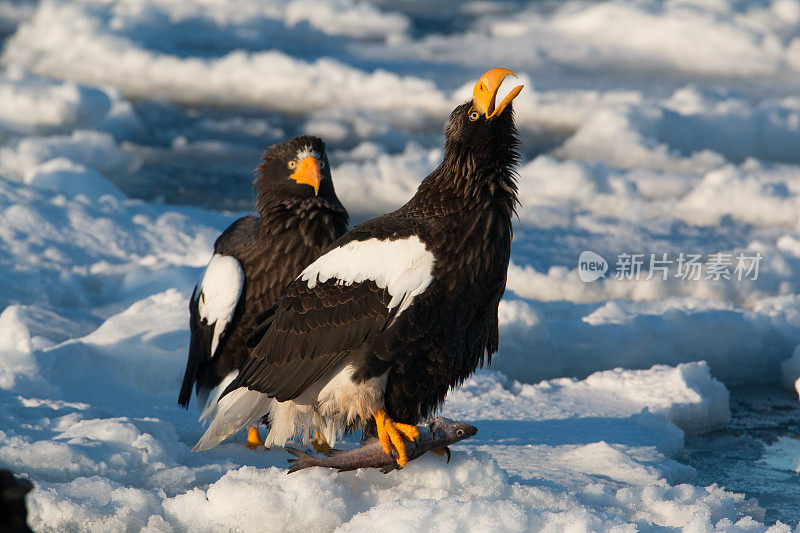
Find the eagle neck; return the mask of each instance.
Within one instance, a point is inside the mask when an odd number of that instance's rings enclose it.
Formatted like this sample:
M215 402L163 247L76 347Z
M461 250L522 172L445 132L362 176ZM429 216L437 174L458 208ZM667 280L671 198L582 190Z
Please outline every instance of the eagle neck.
M338 201L332 202L319 196L312 198L286 198L258 205L258 210L261 220L261 226L260 235L262 239L273 239L277 234L287 232L296 232L298 236L306 246L324 247L344 233L347 228L348 216L342 205Z
M470 153L456 151L446 154L444 161L421 185L418 194L410 204L409 215L424 218L430 232L428 243L437 259L437 276L449 287L456 287L466 281L469 286L474 284L504 286L506 269L509 261L512 232L512 220L517 202L517 189L513 167L516 157L482 159Z
M442 162L422 183L417 194L412 202L414 210L422 209L428 217L454 216L479 217L481 212L492 212L492 216L498 215L511 232L511 219L518 203L515 167L519 158L516 149L516 139L506 147L495 149L489 157L450 143L446 143L445 156Z

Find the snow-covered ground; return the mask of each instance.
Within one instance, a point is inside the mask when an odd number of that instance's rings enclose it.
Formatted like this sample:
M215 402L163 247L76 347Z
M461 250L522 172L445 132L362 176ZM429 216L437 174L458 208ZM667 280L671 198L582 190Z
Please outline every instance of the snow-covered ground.
M331 531L441 531L614 530L765 531L764 510L748 495L696 484L696 471L680 462L684 436L725 427L730 417L727 385L794 386L800 367L793 350L800 342L800 8L795 0L617 0L609 2L461 2L321 0L132 0L115 2L0 0L0 128L0 466L28 475L38 486L28 499L35 531ZM187 297L208 259L215 236L249 205L249 179L260 151L273 142L307 131L327 140L338 195L358 221L402 205L441 157L443 125L450 110L469 95L477 75L494 66L509 66L527 86L515 102L525 158L519 172L520 199L506 299L501 304L501 348L492 365L450 395L443 413L478 425L479 435L455 447L450 465L437 456L424 457L397 473L312 471L286 476L284 450L253 453L234 441L200 454L189 452L203 429L176 401L188 340ZM605 278L581 282L578 257L587 250L607 261ZM679 261L696 257L699 273Z

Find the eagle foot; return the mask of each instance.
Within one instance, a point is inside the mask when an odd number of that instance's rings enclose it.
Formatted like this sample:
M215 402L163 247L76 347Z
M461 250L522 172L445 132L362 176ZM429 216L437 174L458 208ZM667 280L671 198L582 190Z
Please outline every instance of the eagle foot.
M386 454L391 455L392 446L397 452L397 456L396 461L399 467L404 467L408 460L406 446L403 440L403 436L408 440L413 440L419 435L419 431L415 426L396 422L391 419L383 409L377 411L374 415L378 434L383 450Z
M259 433L258 427L254 425L249 428L245 446L251 450L255 450L259 448L264 446L264 442Z
M324 436L321 431L316 431L315 438L311 444L315 451L326 456L331 456L331 447Z

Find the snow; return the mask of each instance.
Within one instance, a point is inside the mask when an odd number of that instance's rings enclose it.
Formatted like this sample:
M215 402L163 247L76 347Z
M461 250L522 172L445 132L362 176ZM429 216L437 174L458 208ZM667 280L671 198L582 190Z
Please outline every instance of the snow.
M27 499L36 531L159 531L274 530L362 531L367 529L457 531L588 530L790 531L789 525L764 523L764 509L743 490L698 484L695 470L682 463L684 437L726 427L731 417L728 389L741 386L798 387L800 330L800 10L792 0L698 2L693 0L432 3L343 0L132 0L124 2L0 0L0 291L0 465L30 478L37 486ZM440 160L444 120L455 105L469 97L478 74L500 65L514 70L525 88L513 103L521 136L520 197L506 295L500 306L500 350L491 364L449 395L442 414L478 425L478 435L454 447L451 464L431 454L392 474L311 470L287 476L283 449L255 453L240 446L240 435L205 453L190 452L203 430L195 417L175 405L188 345L188 297L212 254L214 239L242 213L189 207L185 203L241 210L250 205L252 171L264 147L302 132L324 136L337 192L357 222L399 207ZM698 279L681 279L676 261L680 253L761 256L757 276L712 278L706 265ZM589 251L609 262L606 275L589 283L580 281L578 257ZM644 254L641 279L618 275L620 254ZM647 270L665 252L672 261L666 280Z
M136 170L137 164L135 159L122 152L111 133L88 130L75 130L69 135L55 135L44 137L27 137L10 143L0 149L0 168L5 176L30 182L30 176L36 173L40 166L58 158L64 158L72 162L95 170L106 176L118 176L128 174ZM88 193L97 187L89 187L85 189Z
M446 113L446 101L431 83L419 78L378 71L368 74L334 59L324 58L311 62L299 60L277 50L250 52L238 48L263 43L258 22L274 25L276 20L269 11L252 13L250 20L243 20L243 14L260 8L241 9L243 1L223 3L224 13L204 12L205 3L175 5L170 2L143 2L135 7L124 4L110 4L105 7L86 2L72 3L44 2L31 19L23 24L5 46L3 63L22 65L34 72L78 81L113 85L133 96L161 95L182 103L266 106L291 112L356 102L372 110L386 110L405 105ZM158 27L167 32L165 24L183 25L183 34L201 31L207 25L222 25L222 38L232 50L219 56L207 58L183 57L180 50L198 37L158 42ZM350 13L327 20L324 26L334 24L346 35L353 21L371 10L353 2L340 2L344 7L351 6ZM301 20L294 15L303 6L291 6L289 12L275 17L292 27ZM225 31L225 24L241 24L231 34ZM316 21L324 20L325 14L317 10ZM392 18L382 22L382 26L394 26ZM160 50L149 49L148 44L156 45ZM53 21L63 21L63 25L54 25ZM74 39L76 31L82 36Z
M0 334L2 338L0 344L0 388L7 390L13 389L18 377L27 378L33 378L37 377L38 365L32 354L32 350L30 334L24 324L19 306L7 306L0 316Z

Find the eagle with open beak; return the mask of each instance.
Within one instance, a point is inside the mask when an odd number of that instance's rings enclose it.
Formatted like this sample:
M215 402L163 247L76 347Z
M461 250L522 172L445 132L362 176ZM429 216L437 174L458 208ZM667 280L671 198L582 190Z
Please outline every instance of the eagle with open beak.
M358 225L340 238L290 284L279 301L260 315L261 324L251 339L253 348L238 374L223 393L211 424L194 449L209 449L240 428L267 413L271 428L265 444L282 444L292 438L309 439L317 429L332 442L345 431L364 426L379 437L385 452L396 449L398 466L404 466L408 458L404 441L417 437L416 424L440 408L449 389L463 382L498 349L498 306L505 289L512 234L511 220L518 200L514 169L519 159L512 103L523 87L518 86L496 105L498 89L511 70L499 68L486 72L475 85L472 98L452 112L447 126L443 162L422 182L413 198L398 210Z

